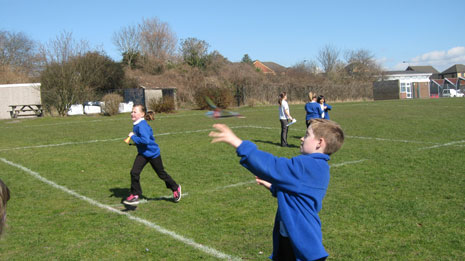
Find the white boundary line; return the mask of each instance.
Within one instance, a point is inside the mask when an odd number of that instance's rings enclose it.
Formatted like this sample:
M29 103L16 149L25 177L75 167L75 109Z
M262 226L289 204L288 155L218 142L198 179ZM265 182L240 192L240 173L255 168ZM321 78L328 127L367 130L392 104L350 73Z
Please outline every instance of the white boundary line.
M366 159L360 159L362 160L350 161L344 162L330 165L330 167L338 167L351 164L355 164L368 160Z
M208 194L212 191L217 191L240 186L251 184L257 182L254 180L248 180L250 181L241 182L224 186L215 188L215 189L209 191ZM366 161L368 159L360 159L362 160L349 161L330 165L331 168L344 166L347 165L351 164L355 164ZM170 199L173 197L171 196L163 196L156 198L157 199ZM138 202L142 203L148 203L152 200L147 200L143 199ZM182 194L183 196L187 196L189 195L187 192ZM122 204L116 204L112 206L119 206ZM205 194L201 192L196 194Z
M461 141L456 141L443 144L440 144L428 147L421 148L418 150L432 149L442 147L450 146L454 146L461 143L465 143L465 140L459 140ZM464 145L460 145L458 146L462 146Z
M194 240L184 237L172 231L166 229L154 223L149 221L132 215L126 212L123 212L112 207L98 202L92 199L82 195L78 193L43 177L38 173L31 170L25 167L7 160L1 157L0 160L9 165L20 169L37 179L43 182L48 184L53 187L71 195L86 202L90 204L111 212L121 215L125 216L130 219L154 229L160 233L167 235L173 238L197 249L205 253L218 258L233 260L241 260L240 258L228 255L212 248L195 242Z
M123 140L125 137L118 138L99 140L94 140L78 142L68 142L56 144L48 144L32 146L17 147L13 148L8 148L0 149L0 152L14 150L51 147L71 145L87 144L91 143L104 142ZM390 139L369 137L355 136L345 136L348 138L365 139L370 140L385 141L398 142L409 143L428 144L432 144L444 146L440 144L432 142L428 142ZM155 134L154 137L160 136L195 133L206 132L212 131L214 129L201 129L199 130L187 131L175 132L171 132ZM244 125L242 126L231 126L230 129L251 128L260 129L277 130L281 129L273 127L268 127L249 125ZM450 144L451 145L455 145L458 143L464 142L462 141L458 142ZM296 131L302 131L304 130L290 129ZM449 142L448 144L445 146L449 146Z

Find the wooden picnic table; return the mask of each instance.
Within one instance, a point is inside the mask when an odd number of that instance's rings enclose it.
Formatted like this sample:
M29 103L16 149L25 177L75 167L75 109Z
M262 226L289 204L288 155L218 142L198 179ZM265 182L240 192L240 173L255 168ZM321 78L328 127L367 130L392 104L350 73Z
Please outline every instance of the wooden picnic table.
M39 117L43 116L43 109L41 104L22 104L20 105L9 105L10 109L11 107L10 114L11 118L16 118L19 116L35 116Z

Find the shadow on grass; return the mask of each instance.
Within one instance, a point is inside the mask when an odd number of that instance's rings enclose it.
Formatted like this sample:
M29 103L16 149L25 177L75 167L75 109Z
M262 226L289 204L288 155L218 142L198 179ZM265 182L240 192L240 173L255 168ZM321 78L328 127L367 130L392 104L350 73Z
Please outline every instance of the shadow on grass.
M126 188L111 188L110 191L112 194L109 196L112 197L121 198L121 199L120 203L123 204L124 208L125 209L121 210L122 212L135 211L137 208L137 206L128 205L123 203L124 199L129 196L130 192L130 189Z
M253 142L258 143L262 143L274 145L279 146L281 146L281 144L276 142L267 141L259 140L252 140ZM288 147L291 148L298 148L300 147L292 144L288 144Z
M110 190L111 194L110 197L122 198L121 199L120 203L124 205L125 209L122 210L123 212L132 211L136 210L137 206L130 205L124 204L124 199L130 195L130 189L126 188L111 188ZM173 197L162 196L160 197L149 198L143 195L140 198L142 202L143 200L150 201L159 201L163 200L166 201L175 202L174 201Z

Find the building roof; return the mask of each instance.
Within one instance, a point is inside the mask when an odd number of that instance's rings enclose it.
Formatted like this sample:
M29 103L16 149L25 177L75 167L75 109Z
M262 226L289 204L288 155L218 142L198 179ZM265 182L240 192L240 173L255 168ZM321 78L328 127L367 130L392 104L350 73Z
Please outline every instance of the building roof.
M41 83L21 83L19 84L0 84L0 88L9 88L13 87L17 88L24 87L32 87L30 86L36 87L40 87L41 85Z
M465 65L461 64L456 64L454 65L442 72L442 74L457 73L461 72L459 73L465 72Z
M406 71L410 71L423 72L436 74L434 73L440 73L434 67L430 66L408 66L406 70Z
M283 66L273 62L262 62L262 64L263 64L277 73L283 72L287 70L287 68Z
M429 72L424 72L412 71L408 70L410 71L405 70L407 71L385 71L384 74L387 75L419 75L423 75L427 74L431 75L433 73Z
M431 81L436 84L440 86L442 86L444 82L444 79L432 79Z

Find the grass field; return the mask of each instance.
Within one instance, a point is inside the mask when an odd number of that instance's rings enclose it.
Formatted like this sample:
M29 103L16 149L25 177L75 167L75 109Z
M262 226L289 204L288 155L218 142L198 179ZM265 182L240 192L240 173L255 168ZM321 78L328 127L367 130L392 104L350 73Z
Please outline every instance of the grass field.
M144 170L141 179L144 194L148 199L133 210L124 209L121 199L129 195L129 172L136 154L136 148L122 141L133 127L128 114L113 117L91 116L59 118L43 118L0 121L0 177L11 189L6 233L0 241L0 260L76 260L81 259L102 260L182 260L251 259L266 260L272 249L271 236L277 201L264 188L253 183L254 177L239 164L234 149L226 144L211 144L208 134L214 121L230 125L239 137L255 142L261 149L282 157L292 157L299 154L299 139L305 132L303 105L291 105L291 113L299 121L290 127L288 148L279 147L280 131L277 106L238 109L246 119L230 118L215 120L205 117L203 111L181 111L175 114L159 114L151 123L167 171L183 188L183 199L177 204L170 201L171 193L148 165ZM325 246L332 260L465 260L465 99L457 98L347 103L332 104L331 118L343 126L346 136L344 147L331 158L331 181L320 213Z

